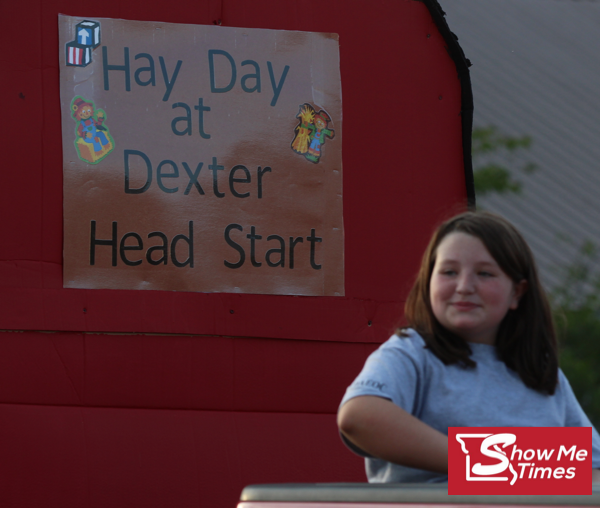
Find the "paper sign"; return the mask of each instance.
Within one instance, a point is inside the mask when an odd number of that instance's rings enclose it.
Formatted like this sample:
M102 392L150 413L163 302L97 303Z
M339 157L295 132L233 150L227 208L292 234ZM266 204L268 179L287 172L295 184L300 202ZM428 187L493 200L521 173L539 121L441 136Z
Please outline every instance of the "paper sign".
M134 289L344 296L342 189L342 112L338 38L336 34L161 23L99 18L77 18L59 15L60 80L64 171L64 286L72 288Z

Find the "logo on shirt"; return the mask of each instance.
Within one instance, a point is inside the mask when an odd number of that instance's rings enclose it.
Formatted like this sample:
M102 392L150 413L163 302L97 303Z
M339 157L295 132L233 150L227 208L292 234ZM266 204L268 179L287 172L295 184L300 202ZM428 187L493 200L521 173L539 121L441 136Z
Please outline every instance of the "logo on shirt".
M549 494L588 495L592 493L592 427L558 428L553 427L543 428L474 428L450 427L448 439L449 494L485 494L536 495Z
M363 386L375 388L381 391L383 390L386 385L385 383L380 382L373 380L370 379L366 380L361 380L357 381L352 385L356 387Z

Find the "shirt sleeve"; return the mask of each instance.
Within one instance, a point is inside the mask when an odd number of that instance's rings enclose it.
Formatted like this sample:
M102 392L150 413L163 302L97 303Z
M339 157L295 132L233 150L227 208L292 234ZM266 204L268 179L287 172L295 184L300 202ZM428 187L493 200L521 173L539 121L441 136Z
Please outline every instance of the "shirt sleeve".
M369 356L360 374L348 388L341 402L340 407L353 398L360 396L374 396L386 398L413 415L417 406L418 390L421 383L424 340L412 330L409 337L400 337L394 335ZM354 452L365 457L371 457L368 453L354 445L340 433L343 442Z
M576 398L574 393L566 377L563 372L559 369L559 383L564 391L566 400L566 418L565 427L592 427L592 468L596 469L600 468L600 435L584 412Z
M357 396L376 396L388 399L408 412L414 414L417 406L419 389L422 384L424 353L424 340L414 332L410 331L410 337L399 337L394 335L377 350L369 356L362 371L348 388L340 405Z

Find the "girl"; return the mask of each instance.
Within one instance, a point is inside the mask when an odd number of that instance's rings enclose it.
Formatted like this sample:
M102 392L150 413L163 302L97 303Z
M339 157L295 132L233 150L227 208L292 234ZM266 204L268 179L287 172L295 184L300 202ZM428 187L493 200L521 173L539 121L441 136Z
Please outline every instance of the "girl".
M519 232L506 220L490 213L466 212L446 221L435 232L425 252L417 279L405 303L405 317L410 327L399 331L368 358L363 370L344 395L338 415L338 423L343 440L355 452L366 457L367 476L370 482L447 482L448 427L591 427L558 364L556 338L549 306L539 281L532 253ZM592 453L593 481L600 481L600 436L593 428Z

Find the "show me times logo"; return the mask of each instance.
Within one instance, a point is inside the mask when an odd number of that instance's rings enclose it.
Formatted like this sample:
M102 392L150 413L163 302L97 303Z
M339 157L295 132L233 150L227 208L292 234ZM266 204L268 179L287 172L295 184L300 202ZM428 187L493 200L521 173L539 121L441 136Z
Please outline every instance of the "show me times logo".
M480 428L449 427L449 494L477 494L544 495L551 494L590 495L592 491L592 428L557 428L553 427L503 428L494 427Z

